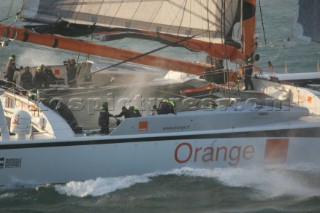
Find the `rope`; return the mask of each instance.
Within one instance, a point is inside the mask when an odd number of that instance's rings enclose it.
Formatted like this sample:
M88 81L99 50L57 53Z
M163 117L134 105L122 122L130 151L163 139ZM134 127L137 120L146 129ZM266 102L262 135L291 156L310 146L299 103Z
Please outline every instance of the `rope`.
M261 5L261 1L259 0L259 6L261 19L262 23L263 32L265 44L266 46L267 44L266 38L264 25L263 18L262 9Z
M115 67L117 66L131 61L142 57L148 55L152 53L157 52L163 49L170 47L172 45L166 45L155 49L142 54L138 55L134 57L129 58L118 63L114 64L102 69L98 70L94 72L91 73L94 74L110 68ZM184 41L190 40L191 39L203 33L202 31L201 33L194 35L190 37L185 38L176 42L174 42L174 44L178 44Z

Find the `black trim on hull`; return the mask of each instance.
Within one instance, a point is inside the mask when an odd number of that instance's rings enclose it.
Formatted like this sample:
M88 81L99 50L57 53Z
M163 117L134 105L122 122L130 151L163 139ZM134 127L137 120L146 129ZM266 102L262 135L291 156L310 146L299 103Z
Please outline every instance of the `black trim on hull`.
M144 137L136 138L119 139L105 138L99 140L81 141L57 142L44 142L31 144L27 141L22 144L10 144L0 145L0 150L11 149L39 148L50 147L64 147L71 146L94 145L112 144L125 143L148 142L153 142L173 140L202 139L214 139L237 138L248 138L259 137L257 138L266 137L272 138L279 137L300 137L315 138L320 137L320 127L318 128L292 129L280 130L259 131L255 132L226 133L210 134L179 135L173 136Z

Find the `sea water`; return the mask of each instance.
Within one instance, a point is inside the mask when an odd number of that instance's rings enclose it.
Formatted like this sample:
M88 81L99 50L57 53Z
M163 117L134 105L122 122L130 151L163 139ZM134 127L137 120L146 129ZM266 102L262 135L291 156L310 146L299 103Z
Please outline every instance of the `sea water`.
M71 182L63 184L36 186L30 188L4 189L0 190L0 212L185 212L269 212L273 213L306 212L320 212L320 168L302 165L289 168L276 168L270 169L256 168L244 169L240 168L224 169L201 169L185 168L168 171L150 173L138 176L110 177L98 178L81 182ZM292 37L292 29L293 17L297 9L297 0L261 0L266 39L266 44L264 41L259 9L257 7L257 30L259 46L258 52L262 59L256 63L268 73L267 61L271 60L277 73L284 72L286 66L289 72L311 72L316 71L320 51L319 46L297 40ZM2 68L9 55L16 54L18 64L24 66L36 66L40 64L59 64L67 58L77 57L76 53L46 48L36 45L11 42L4 52L5 57L1 58ZM111 44L141 51L147 51L161 45L145 41L137 41L132 38ZM186 60L203 60L206 56L201 53L189 53L183 49L169 48L160 53L179 57ZM2 0L0 3L1 19L6 16L10 8L11 0ZM104 66L102 58L92 57L98 69ZM12 12L14 14L14 8L19 8L19 1L14 1ZM85 54L79 57L86 58Z

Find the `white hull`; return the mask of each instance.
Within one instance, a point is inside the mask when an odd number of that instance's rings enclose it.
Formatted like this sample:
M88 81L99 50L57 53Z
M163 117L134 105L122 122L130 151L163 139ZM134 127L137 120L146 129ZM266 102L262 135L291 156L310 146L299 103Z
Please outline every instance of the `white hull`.
M221 107L215 110L210 109L182 112L175 114L148 116L126 119L108 135L75 135L67 124L58 114L42 104L38 104L35 111L30 111L32 124L39 132L25 139L21 139L11 136L9 140L1 136L0 151L0 185L5 187L19 185L36 185L50 183L64 183L70 181L80 181L102 177L110 177L142 174L157 171L165 171L183 167L208 168L281 166L301 164L320 164L320 120L319 114L315 107L319 105L318 94L304 89L286 86L282 90L286 93L290 92L290 99L306 108L295 105L285 105L287 101L282 103L274 102L259 103L254 100L249 100L245 103L235 103L228 107ZM22 101L23 97L15 97L25 104L11 105L3 94L2 99L3 109L9 115L18 109L28 111L32 102L27 104ZM301 94L307 97L306 101L301 102ZM274 91L269 91L264 88L266 93L271 95Z
M84 142L80 145L73 145L69 141L60 146L59 142L53 142L39 144L27 142L23 144L10 144L1 146L1 156L0 182L2 186L10 186L18 184L26 185L30 184L63 183L73 180L80 181L102 177L110 177L142 174L155 171L166 171L172 169L184 167L207 168L216 168L256 166L260 167L274 165L293 165L307 163L319 163L320 141L316 138L288 138L284 137L276 138L255 137L251 138L220 138L165 140L156 138L136 143L134 138L128 139L129 143L124 139L107 142L102 139L98 141Z

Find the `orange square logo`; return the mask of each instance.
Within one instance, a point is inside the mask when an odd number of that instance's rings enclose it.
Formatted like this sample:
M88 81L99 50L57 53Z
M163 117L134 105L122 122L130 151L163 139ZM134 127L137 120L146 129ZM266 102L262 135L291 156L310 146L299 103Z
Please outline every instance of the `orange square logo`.
M139 131L148 131L148 121L140 121L139 124Z
M307 98L308 103L312 103L312 97L310 96L308 96L308 100Z
M289 139L287 138L283 138L285 139L267 139L265 151L265 158L264 160L266 164L280 164L285 163L287 159L288 147L289 143Z
M55 69L54 72L55 75L59 76L60 74L60 69Z

